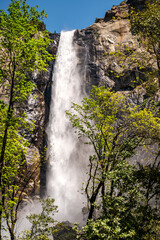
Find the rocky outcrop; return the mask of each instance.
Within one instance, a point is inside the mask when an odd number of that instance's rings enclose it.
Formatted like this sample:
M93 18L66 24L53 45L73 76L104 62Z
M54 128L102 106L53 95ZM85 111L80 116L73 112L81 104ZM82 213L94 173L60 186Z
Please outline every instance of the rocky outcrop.
M48 51L53 55L54 59L48 63L47 71L42 71L38 73L36 71L29 75L29 79L36 85L23 107L27 115L28 121L34 122L34 129L32 133L26 131L26 137L30 144L30 146L28 147L26 159L30 166L28 167L32 168L32 164L35 160L37 161L41 160L40 168L40 172L39 169L34 177L33 175L33 181L35 181L35 189L31 189L33 194L39 194L44 195L46 186L46 169L47 167L45 154L47 142L46 143L47 139L45 131L48 122L49 116L49 112L51 96L51 90L52 76L57 48L59 42L60 34L53 33L55 34L49 34L52 41L51 45L49 47ZM42 183L39 185L40 181Z
M63 222L59 225L56 226L57 233L56 231L53 235L54 240L75 240L76 238L76 233L73 229L74 225L69 222L70 221L66 221L64 222Z
M135 78L135 72L127 72L123 77L116 76L123 72L122 65L118 64L116 58L111 54L119 51L123 54L125 54L126 49L130 48L130 51L135 52L139 49L139 44L136 38L130 31L130 27L128 17L128 13L129 9L127 4L124 2L119 6L113 6L111 10L107 12L103 19L96 19L95 23L86 29L80 30L76 30L74 38L75 46L77 49L78 56L80 60L79 65L80 71L83 76L86 87L87 92L89 92L93 84L98 86L103 85L114 88L116 91L121 90L130 90L131 81Z
M118 6L113 6L111 10L106 13L104 18L96 19L94 24L85 29L75 31L74 38L74 43L79 60L78 64L80 73L83 79L83 89L89 94L93 85L109 87L116 91L120 91L126 94L126 93L130 95L130 101L135 104L143 102L146 95L146 88L140 84L136 83L136 86L133 84L137 78L141 79L144 83L146 79L144 74L135 67L130 68L130 63L125 60L132 58L132 55L137 56L145 52L135 36L131 33L130 28L129 19L128 19L130 8L134 7L141 10L144 5L144 0L139 0L133 1L127 0L129 1L124 1ZM49 110L51 94L51 87L53 67L53 61L49 65L47 74L43 72L34 76L34 80L37 86L28 104L28 113L31 119L35 119L36 125L35 131L31 140L32 142L39 150L41 154L41 171L40 175L41 183L41 195L45 195L46 177L46 164L44 150L47 144L45 130L49 117ZM54 56L56 52L59 40L59 34L51 34L50 36L53 40L52 45L49 50ZM156 94L156 101L159 101L159 96ZM36 94L37 96L36 100L32 97ZM121 62L121 57L123 55L123 59Z
M51 92L51 87L52 77L53 67L55 59L53 61L49 62L49 64L46 72L42 71L38 73L34 72L31 77L36 86L29 98L28 100L27 107L26 111L29 119L34 120L35 124L35 129L33 133L33 138L29 140L36 146L36 147L41 148L41 143L42 138L45 125L48 121ZM48 50L53 56L54 57L55 55L59 40L59 34L50 34L50 37L53 41Z
M49 71L43 72L43 71L37 74L36 73L32 75L33 80L37 87L33 90L32 94L29 99L27 106L27 112L30 119L35 121L35 128L30 140L34 147L36 147L40 155L41 160L40 179L41 184L40 187L40 193L42 196L45 195L46 183L46 175L47 167L46 156L47 137L45 132L46 126L48 122L51 97L51 91L52 77L55 59L55 58L57 50L60 37L60 34L54 33L53 35L51 32L50 37L52 39L52 43L49 48L48 51L53 55L54 59L50 62L47 64L49 64L47 70Z
M89 93L93 85L99 86L103 85L116 91L129 92L134 98L135 104L139 101L142 102L146 96L146 91L143 86L139 87L142 83L146 81L145 70L149 71L146 66L143 71L138 68L132 59L144 59L147 57L147 53L136 37L130 30L129 13L131 7L139 8L141 9L144 5L144 0L133 1L127 0L129 1L124 1L118 6L113 6L111 10L107 11L104 18L96 19L95 23L87 28L75 31L74 40L75 46L79 60L79 70L82 77L86 92ZM141 79L138 83L137 79Z

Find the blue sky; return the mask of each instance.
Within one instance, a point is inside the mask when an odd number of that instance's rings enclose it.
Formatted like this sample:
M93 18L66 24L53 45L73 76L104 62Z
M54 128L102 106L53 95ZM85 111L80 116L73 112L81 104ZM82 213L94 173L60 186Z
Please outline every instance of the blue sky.
M49 31L53 32L55 31L59 33L61 30L65 30L82 29L87 27L93 24L95 20L95 18L100 18L104 17L106 11L110 9L113 5L117 5L123 0L27 0L27 3L31 6L39 5L39 10L43 10L44 9L48 16L46 20L45 21L46 26ZM12 0L0 0L0 9L4 9L6 11L8 6L11 1Z

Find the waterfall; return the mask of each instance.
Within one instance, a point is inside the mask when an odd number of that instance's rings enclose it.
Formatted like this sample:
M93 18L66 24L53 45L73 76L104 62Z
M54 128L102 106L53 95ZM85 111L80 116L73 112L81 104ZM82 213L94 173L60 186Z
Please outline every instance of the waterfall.
M67 32L62 32L61 34L55 66L53 75L52 90L52 96L50 110L49 124L47 129L48 143L48 148L47 153L49 160L49 168L47 190L49 196L55 198L55 203L58 207L59 212L57 217L59 221L66 220L73 222L78 221L81 217L84 198L81 193L82 183L84 176L86 167L85 148L82 147L73 130L71 124L67 118L65 111L70 109L72 101L79 104L83 96L82 95L82 83L78 68L78 61L73 43L73 39L74 31Z

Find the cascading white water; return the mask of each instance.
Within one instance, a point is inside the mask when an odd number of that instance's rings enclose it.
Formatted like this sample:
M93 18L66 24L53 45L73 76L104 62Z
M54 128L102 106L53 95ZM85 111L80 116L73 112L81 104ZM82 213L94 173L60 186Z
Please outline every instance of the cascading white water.
M47 130L48 140L48 154L50 165L48 176L48 182L47 191L49 196L55 198L55 204L58 205L59 212L57 217L59 221L66 220L73 222L77 221L81 218L83 203L83 197L81 193L82 183L84 177L86 166L86 158L84 158L84 149L82 150L79 142L73 130L69 121L66 117L65 111L70 109L72 101L79 104L82 98L81 86L82 84L77 65L78 61L73 44L73 40L74 30L69 32L62 32L61 35L57 55L58 55L55 66L53 75L52 94L49 122Z

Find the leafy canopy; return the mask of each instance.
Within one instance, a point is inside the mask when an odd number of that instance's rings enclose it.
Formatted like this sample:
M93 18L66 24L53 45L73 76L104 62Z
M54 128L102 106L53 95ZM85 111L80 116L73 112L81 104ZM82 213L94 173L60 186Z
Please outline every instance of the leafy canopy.
M157 206L151 204L159 195L158 186L159 163L158 165L159 148L155 154L152 148L152 144L158 144L160 137L160 119L156 116L157 110L152 102L148 108L141 106L134 106L130 101L129 96L123 93L115 93L103 87L93 87L91 94L89 98L84 98L81 105L73 103L71 111L66 112L73 126L77 129L79 137L87 137L88 143L92 145L94 150L92 155L89 159L88 180L85 184L84 190L87 196L89 212L87 225L83 229L83 233L79 235L81 239L149 239L149 238L144 238L148 232L150 238L151 229L155 225L158 218ZM139 177L145 170L140 171L138 165L131 164L129 159L134 156L139 151L144 150L147 146L151 146L150 151L154 153L150 163L152 168L146 165L147 173L146 180L144 175L143 179ZM157 173L157 177L152 182L153 176L153 169ZM153 191L153 186L158 190ZM146 183L144 186L144 179Z
M48 62L53 59L47 50L51 42L48 31L44 30L43 18L47 16L44 11L39 13L38 6L35 8L28 5L25 0L12 0L7 13L0 9L0 88L2 88L0 106L0 177L0 239L2 238L1 234L2 228L2 217L6 220L7 226L10 233L11 239L15 239L15 224L17 220L17 211L24 192L28 185L30 179L33 174L27 169L26 155L27 147L29 144L25 137L28 132L33 128L33 124L28 121L24 109L27 100L35 85L32 79L32 74L41 71L47 71Z

